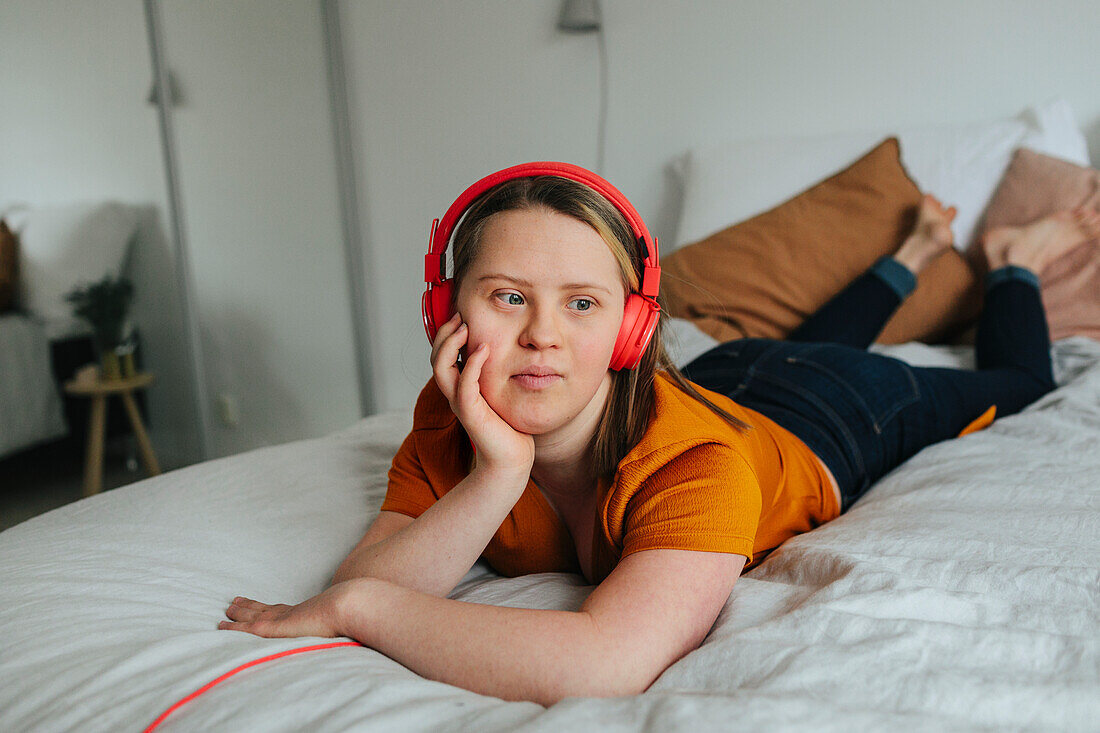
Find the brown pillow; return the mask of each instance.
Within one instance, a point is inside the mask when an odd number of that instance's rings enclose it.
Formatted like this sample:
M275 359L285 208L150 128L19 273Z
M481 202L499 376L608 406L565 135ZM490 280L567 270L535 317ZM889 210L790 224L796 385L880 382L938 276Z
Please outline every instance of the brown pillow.
M16 285L18 266L18 240L5 221L0 218L0 314L14 308L14 297Z
M912 228L922 194L900 165L898 139L888 138L846 169L821 182L779 206L667 255L662 260L662 290L671 315L689 320L706 333L721 341L749 337L781 339L883 256L896 252ZM933 343L950 336L977 315L981 298L978 279L961 255L953 249L940 256L919 275L916 289L891 317L875 341L886 344L919 341Z
M1100 170L1085 167L1021 147L1017 152L990 201L979 229L981 234L1000 226L1021 226L1057 211L1087 205L1100 211ZM1039 273L1041 297L1046 313L1051 341L1075 335L1085 335L1100 341L1100 251L1095 241L1072 249L1050 263ZM983 277L990 269L979 244L966 252L978 275ZM976 329L970 329L958 339L958 343L973 343Z

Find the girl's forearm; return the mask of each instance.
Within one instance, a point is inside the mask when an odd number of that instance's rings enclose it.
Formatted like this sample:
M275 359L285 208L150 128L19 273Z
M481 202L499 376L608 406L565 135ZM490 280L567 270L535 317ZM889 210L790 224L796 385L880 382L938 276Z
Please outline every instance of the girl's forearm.
M509 608L435 597L393 584L366 579L345 595L337 612L341 633L385 654L425 678L447 683L478 693L513 701L530 701L549 706L567 696L609 696L641 693L645 686L632 679L631 667L618 656L627 651L610 649L591 616L584 612Z
M381 542L358 548L345 559L336 572L332 584L356 578L369 577L385 580L435 596L443 597L449 594L474 564L522 494L530 474L499 475L476 469L410 524Z

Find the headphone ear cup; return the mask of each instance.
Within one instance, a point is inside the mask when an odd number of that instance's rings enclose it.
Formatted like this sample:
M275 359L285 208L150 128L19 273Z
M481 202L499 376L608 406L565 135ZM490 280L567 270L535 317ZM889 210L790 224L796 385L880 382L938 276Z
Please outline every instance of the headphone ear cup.
M637 366L651 339L658 321L660 309L656 307L647 299L636 293L632 293L625 304L623 320L616 341L609 368L613 370L631 369Z
M439 327L448 321L453 316L452 303L453 279L446 279L441 282L429 284L422 299L422 308L425 328L429 341L434 343Z

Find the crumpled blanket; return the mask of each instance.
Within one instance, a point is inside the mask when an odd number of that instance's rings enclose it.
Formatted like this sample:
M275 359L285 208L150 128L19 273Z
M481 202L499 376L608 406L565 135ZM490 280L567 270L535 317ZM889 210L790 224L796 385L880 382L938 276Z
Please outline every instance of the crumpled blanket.
M423 678L374 650L353 646L299 654L246 670L174 712L159 730L476 731L859 730L1096 730L1100 710L1100 342L1074 337L1053 347L1058 388L1017 415L1001 418L983 431L928 447L883 478L845 516L786 543L740 580L704 644L669 667L644 695L616 698L568 698L551 707L494 699ZM319 642L315 638L271 639L215 629L233 595L294 604L319 592L374 516L384 494L389 461L411 424L411 411L379 414L321 439L294 442L191 466L77 502L0 532L0 730L140 730L174 702L247 660ZM576 609L591 590L580 576L550 573L503 579L479 561L452 595L462 600L532 608ZM961 360L946 347L882 347L899 358Z

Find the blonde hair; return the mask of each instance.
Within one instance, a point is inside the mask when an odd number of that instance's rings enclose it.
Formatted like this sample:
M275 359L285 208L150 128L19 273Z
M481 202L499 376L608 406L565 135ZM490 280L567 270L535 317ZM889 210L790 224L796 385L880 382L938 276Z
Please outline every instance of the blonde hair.
M451 275L455 284L452 292L455 299L463 278L478 255L487 221L501 211L545 208L570 216L591 226L605 242L620 267L624 289L628 292L638 292L645 256L624 216L610 201L588 186L568 178L549 175L511 179L487 191L471 204L455 232L450 251L452 260ZM668 317L662 296L658 295L657 300L662 310L652 338L637 367L612 372L611 386L601 419L589 446L597 477L616 473L619 463L641 439L652 417L655 402L654 381L656 372L661 369L684 392L705 405L739 431L751 430L750 426L706 398L682 375L664 348L663 333Z

